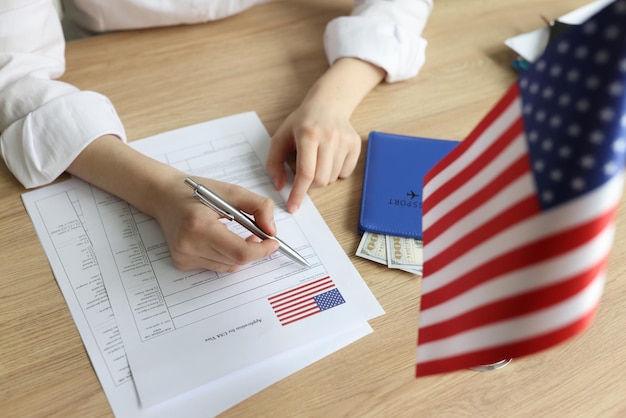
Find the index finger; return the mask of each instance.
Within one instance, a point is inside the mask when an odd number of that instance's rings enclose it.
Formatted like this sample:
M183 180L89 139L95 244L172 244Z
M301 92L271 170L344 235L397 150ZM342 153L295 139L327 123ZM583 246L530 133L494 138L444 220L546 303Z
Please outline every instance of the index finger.
M293 186L288 198L287 207L288 212L293 213L298 211L315 177L318 147L314 141L300 141L301 146L297 153L296 160L296 171Z

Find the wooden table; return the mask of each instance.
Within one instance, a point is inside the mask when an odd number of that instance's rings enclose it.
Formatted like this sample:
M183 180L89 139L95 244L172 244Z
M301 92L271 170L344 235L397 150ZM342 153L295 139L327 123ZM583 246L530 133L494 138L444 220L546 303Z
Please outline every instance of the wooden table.
M415 348L421 280L407 273L392 270L354 256L358 243L357 224L364 160L363 155L353 177L325 188L310 191L311 198L387 313L372 321L372 334L272 386L227 411L226 416L412 416L556 416L626 416L626 205L622 203L607 283L599 313L591 329L567 343L534 356L517 359L500 371L482 373L466 371L416 380L414 376ZM258 6L240 15L210 24L119 33L68 43L67 52L68 68L63 80L110 96L132 139L249 110L256 110L270 133L296 107L310 85L327 67L322 45L323 26L332 18L349 12L352 2L347 0L283 0ZM111 416L111 411L19 196L24 190L0 162L0 417L92 417ZM542 26L542 16L552 19L584 4L587 0L439 0L424 35L428 40L427 63L416 80L378 87L362 104L353 116L353 125L365 141L370 130L462 140L516 77L509 64L517 56L502 43L507 38Z

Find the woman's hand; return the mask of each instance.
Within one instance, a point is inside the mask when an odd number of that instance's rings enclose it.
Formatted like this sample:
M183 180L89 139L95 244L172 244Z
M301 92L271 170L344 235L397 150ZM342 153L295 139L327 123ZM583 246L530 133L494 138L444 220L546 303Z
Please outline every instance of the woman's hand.
M252 235L244 239L232 232L220 221L217 213L200 202L185 183L186 174L175 168L141 154L115 137L107 135L97 139L81 152L68 168L69 172L100 188L118 196L158 221L164 233L174 265L183 270L200 269L233 272L243 265L268 256L278 249L278 242L271 240L260 241L257 237ZM274 222L274 204L272 200L252 192L242 187L204 178L197 178L198 182L203 183L237 208L253 216L257 224L269 235L276 235L276 228Z
M183 183L184 178L178 182L178 187L162 191L161 196L163 201L155 215L164 232L173 262L179 268L185 270L200 268L226 272L236 271L239 267L253 261L267 257L278 249L278 243L274 240L262 240L251 234L244 240L238 235L230 231L220 219L217 213L202 203L193 195L192 190ZM259 195L239 186L205 178L193 178L220 196L235 207L253 216L260 228L270 235L276 235L276 228L274 222L274 202L270 199Z
M293 187L287 202L287 210L292 213L298 210L310 186L323 186L350 175L356 166L361 149L361 139L350 123L351 114L367 93L385 77L385 71L374 65L355 58L341 58L334 63L311 88L300 106L289 115L273 136L268 160L266 165L277 189L284 188L286 176L284 163L291 152L296 151L296 169Z
M349 116L340 108L334 108L323 102L309 101L304 103L289 116L274 134L267 166L277 188L281 189L285 183L284 161L289 153L297 150L296 163L296 171L292 190L287 203L287 210L292 213L297 211L310 187L322 187L334 182L338 179L348 177L356 166L361 149L361 139L350 123Z

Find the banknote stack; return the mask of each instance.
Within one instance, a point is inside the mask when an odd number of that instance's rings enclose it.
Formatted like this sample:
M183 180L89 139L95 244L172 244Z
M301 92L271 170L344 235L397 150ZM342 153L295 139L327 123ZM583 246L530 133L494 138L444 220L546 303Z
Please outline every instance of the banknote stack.
M422 251L422 241L417 239L378 234L365 231L363 234L356 253L357 256L386 265L391 268L403 270L421 276L423 260Z

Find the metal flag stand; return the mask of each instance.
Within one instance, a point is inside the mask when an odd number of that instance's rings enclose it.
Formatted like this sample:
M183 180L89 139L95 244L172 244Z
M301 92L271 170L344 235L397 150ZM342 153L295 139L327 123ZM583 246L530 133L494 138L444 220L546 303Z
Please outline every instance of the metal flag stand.
M472 367L469 369L476 371L491 371L503 368L504 367L512 361L511 357L510 359L505 359L494 363Z

